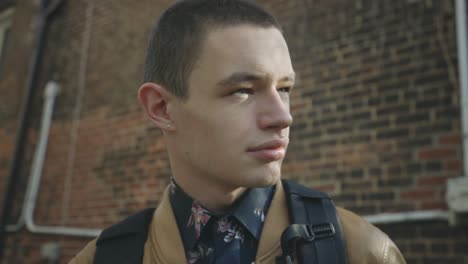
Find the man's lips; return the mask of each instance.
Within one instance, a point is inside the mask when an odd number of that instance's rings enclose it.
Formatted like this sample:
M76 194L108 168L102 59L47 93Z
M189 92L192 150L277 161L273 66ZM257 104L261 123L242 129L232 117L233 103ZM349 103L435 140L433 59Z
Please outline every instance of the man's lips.
M279 160L284 158L286 152L286 148L288 144L288 139L274 139L276 140L271 140L250 148L246 151L257 159L264 162L270 162Z

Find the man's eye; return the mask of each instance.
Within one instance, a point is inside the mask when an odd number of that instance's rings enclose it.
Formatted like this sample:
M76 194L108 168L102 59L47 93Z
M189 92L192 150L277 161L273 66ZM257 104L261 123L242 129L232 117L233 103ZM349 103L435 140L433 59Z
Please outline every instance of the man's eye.
M278 88L278 91L282 92L289 93L291 89L291 87L287 86L289 87L284 87Z
M253 94L253 89L247 88L240 88L236 90L231 94Z

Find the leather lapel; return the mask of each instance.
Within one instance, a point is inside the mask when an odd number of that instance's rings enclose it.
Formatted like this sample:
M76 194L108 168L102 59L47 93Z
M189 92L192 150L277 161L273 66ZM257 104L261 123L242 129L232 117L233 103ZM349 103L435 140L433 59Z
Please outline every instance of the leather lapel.
M176 264L185 263L187 262L183 245L172 208L169 199L169 189L167 186L160 203L154 214L152 223L150 236L152 253L161 263Z
M276 186L276 190L266 217L261 235L256 258L256 261L263 262L276 256L281 254L280 243L281 235L283 231L289 224L288 214L287 207L284 190L281 181L279 181Z

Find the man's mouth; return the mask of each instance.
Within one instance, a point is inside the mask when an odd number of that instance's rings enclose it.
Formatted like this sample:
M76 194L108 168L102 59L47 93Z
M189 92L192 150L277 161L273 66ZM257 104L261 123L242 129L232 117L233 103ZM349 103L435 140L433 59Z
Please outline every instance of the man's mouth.
M286 152L286 148L288 144L288 139L277 139L273 140L270 140L253 147L247 149L247 152L255 158L261 161L266 162L271 162L275 161L280 160L285 156Z

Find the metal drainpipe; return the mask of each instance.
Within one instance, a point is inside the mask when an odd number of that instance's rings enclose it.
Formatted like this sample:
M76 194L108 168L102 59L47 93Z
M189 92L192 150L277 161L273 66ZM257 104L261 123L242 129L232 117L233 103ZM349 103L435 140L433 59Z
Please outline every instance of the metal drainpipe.
M53 108L58 89L57 82L51 81L47 83L44 95L45 101L41 124L40 135L34 158L23 207L17 224L6 226L6 230L10 232L18 231L25 223L27 228L27 229L33 233L60 235L78 236L87 237L95 237L99 235L101 231L100 229L95 229L79 228L60 226L39 226L34 223L34 211L40 186L40 181L42 174L42 170L46 153L48 138L53 112Z
M18 224L13 225L9 225L6 227L7 231L12 232L18 231L25 223L27 230L33 233L59 235L86 237L97 237L101 231L100 229L93 229L72 227L60 226L39 226L34 221L34 212L40 187L43 167L46 156L47 147L50 127L52 122L53 110L55 101L59 88L58 84L54 81L49 81L46 86L44 93L44 97L45 101L41 121L41 126L39 136L38 144L36 148L24 202Z
M455 4L456 16L457 42L460 86L461 104L462 128L463 143L464 167L464 172L465 176L468 176L468 60L467 21L466 14L467 16L466 0L456 0Z
M30 61L26 82L20 116L20 121L15 142L15 147L9 173L7 180L6 188L2 210L2 215L0 221L0 259L2 258L6 233L5 227L8 221L8 217L10 213L15 193L14 190L16 187L18 180L18 173L20 168L21 160L23 156L25 142L30 122L29 115L32 99L34 95L34 86L37 81L37 71L40 60L45 39L45 34L49 19L63 2L63 0L58 0L51 4L46 0L41 0L40 12L37 23L37 28L35 40L33 44L33 49L31 63Z
M384 213L373 215L363 216L369 222L376 225L391 224L407 222L413 222L435 220L439 220L448 221L449 217L449 213L447 211L439 210L424 210L420 211L415 211L395 213Z
M39 226L34 223L34 211L39 191L40 183L46 152L51 122L52 122L53 110L55 99L59 89L57 83L51 80L47 85L44 94L44 98L46 99L42 116L40 134L37 148L35 153L26 195L26 197L23 208L23 214L27 229L33 233L74 236L91 237L96 237L100 234L101 230L97 229L78 228L61 226Z

